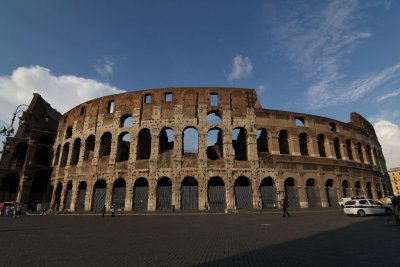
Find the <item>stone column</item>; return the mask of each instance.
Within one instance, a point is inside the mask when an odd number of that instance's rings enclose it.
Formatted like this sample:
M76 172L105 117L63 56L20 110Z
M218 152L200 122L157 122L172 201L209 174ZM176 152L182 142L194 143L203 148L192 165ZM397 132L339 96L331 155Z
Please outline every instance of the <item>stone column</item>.
M313 136L309 136L310 139L309 140L307 143L307 145L308 151L310 156L315 157L320 157L318 143L318 141L317 137Z
M125 206L124 210L127 211L132 211L132 207L133 191L133 184L132 179L129 179L126 183L126 189L125 202Z
M225 182L226 197L226 201L227 209L230 210L236 210L235 203L235 198L233 184L233 180L232 173L228 171L227 174L227 176L224 182Z
M106 194L105 204L108 211L110 209L112 204L113 204L112 201L112 197L113 191L112 193L113 187L113 183L106 180L107 181Z
M71 211L76 211L76 204L78 192L79 181L78 180L74 181L76 182L72 181L72 188L71 205L72 206L71 209L70 207Z
M85 199L85 211L91 211L92 207L93 193L94 185L93 183L89 184L89 182L87 185Z
M301 155L299 143L299 139L297 135L292 133L288 132L288 141L289 151L290 155L300 156Z
M279 141L279 131L271 132L273 131L269 131L267 132L268 138L268 145L270 149L271 154L280 154Z
M328 138L326 138L325 144L325 148L326 156L327 158L331 158L336 159L336 156L334 146L334 142Z
M309 208L308 198L307 196L306 187L304 186L299 186L298 189L299 189L300 203L300 207L303 208Z
M148 210L151 211L155 211L156 209L156 186L157 188L156 180L152 174L150 177L149 175L149 186L148 191L149 189L148 204Z
M65 206L64 208L65 196L66 192L67 182L63 181L62 186L62 188L60 200L59 210L61 211L64 210Z

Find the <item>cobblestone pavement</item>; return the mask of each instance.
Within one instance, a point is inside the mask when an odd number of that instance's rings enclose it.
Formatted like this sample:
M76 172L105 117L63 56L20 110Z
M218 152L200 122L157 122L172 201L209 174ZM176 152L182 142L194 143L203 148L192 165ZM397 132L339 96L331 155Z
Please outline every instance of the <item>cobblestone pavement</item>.
M352 217L344 215L341 209L327 209L289 209L293 216L289 218L282 218L281 212L257 212L245 211L233 214L207 214L169 213L149 215L130 214L104 217L97 215L75 215L0 217L0 266L250 266L364 266L399 266L400 226L391 225L392 216Z

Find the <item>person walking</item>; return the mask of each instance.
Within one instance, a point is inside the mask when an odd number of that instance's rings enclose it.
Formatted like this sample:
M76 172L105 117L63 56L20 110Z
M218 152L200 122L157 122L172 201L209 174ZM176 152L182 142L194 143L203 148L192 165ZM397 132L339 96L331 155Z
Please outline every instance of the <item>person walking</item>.
M106 210L106 205L104 204L101 211L102 211L102 217L104 217Z
M291 216L287 210L288 206L287 200L284 198L282 200L283 216L284 217L285 217L287 213L288 218L289 217Z
M114 217L115 217L115 208L114 204L112 205L111 206L111 216Z

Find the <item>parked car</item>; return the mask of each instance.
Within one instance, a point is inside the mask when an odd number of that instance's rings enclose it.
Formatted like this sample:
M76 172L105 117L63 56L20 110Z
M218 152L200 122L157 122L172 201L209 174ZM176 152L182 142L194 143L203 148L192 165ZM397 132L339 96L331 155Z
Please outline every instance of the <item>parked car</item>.
M373 215L380 214L391 215L392 213L392 206L383 204L380 202L375 200L369 199L354 199L347 201L344 205L344 213L348 215L355 215L363 217L363 216L368 215Z
M364 199L367 197L363 196L355 196L351 197L347 197L341 198L340 202L339 200L339 205L340 207L344 207L344 204L348 201L356 199Z

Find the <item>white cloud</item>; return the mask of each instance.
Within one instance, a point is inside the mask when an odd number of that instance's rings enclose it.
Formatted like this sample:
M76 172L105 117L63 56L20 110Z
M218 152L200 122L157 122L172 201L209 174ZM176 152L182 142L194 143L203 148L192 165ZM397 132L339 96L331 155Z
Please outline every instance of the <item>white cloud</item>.
M231 72L229 75L228 79L231 81L240 79L251 76L252 74L253 66L251 61L248 57L244 57L241 55L236 55L233 60L233 64L231 67Z
M262 94L263 93L267 90L267 86L264 84L260 84L262 85L257 86L256 90L258 94Z
M395 90L391 92L377 98L376 101L379 102L380 102L388 98L395 97L399 95L400 95L400 89L396 89L398 90Z
M399 155L400 147L400 127L392 122L385 120L378 120L374 125L375 130L382 148L386 161L387 168L400 167L400 153Z
M93 80L70 75L55 76L49 69L39 66L33 66L29 67L20 67L14 70L11 76L4 75L0 76L0 126L4 126L8 127L11 121L12 115L18 105L25 104L29 105L34 93L38 93L50 104L61 113L64 113L75 106L81 103L97 97L124 92L124 91L110 85ZM17 120L13 126L17 126ZM2 145L0 142L0 149L2 149Z
M307 93L308 97L307 103L310 108L317 108L335 105L337 104L354 102L367 94L383 85L400 77L400 63L383 70L381 72L369 75L363 78L358 79L348 84L341 83L328 80L322 80L318 83L310 87ZM400 94L400 90L397 90L389 94L379 97L376 101L381 101L387 98L398 95Z
M113 74L113 69L115 62L111 59L107 57L103 57L102 61L104 61L100 64L95 65L95 69L98 74L104 79L108 80Z

